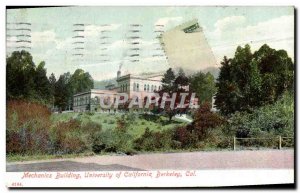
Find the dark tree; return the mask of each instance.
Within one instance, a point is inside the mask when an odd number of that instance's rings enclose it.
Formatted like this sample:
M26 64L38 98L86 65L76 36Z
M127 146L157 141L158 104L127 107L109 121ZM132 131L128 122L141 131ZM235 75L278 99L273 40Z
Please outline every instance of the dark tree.
M186 83L183 84L183 82L176 84L175 82L177 79L179 83L179 77L180 77L185 80L185 76L184 73L181 73L176 77L172 69L171 68L167 70L162 79L162 89L156 92L159 94L158 107L154 107L152 111L154 113L161 113L167 115L169 119L169 122L171 122L173 116L177 115L175 114L180 114L185 113L188 111L190 102L191 94L188 90L183 87ZM174 107L173 105L170 101L166 101L164 107L161 106L161 105L163 101L163 97L165 93L168 94L167 99L168 99L172 98L173 94L176 96L174 104ZM180 92L181 93L187 93L187 95L183 101L183 106L180 106L181 98Z
M172 68L169 68L164 75L162 79L162 90L166 91L164 92L167 92L171 93L174 89L174 87L175 77L176 79L174 71L173 72Z
M236 51L235 55L232 59L228 59L225 57L221 63L220 74L217 80L217 91L215 104L222 114L228 115L237 111L252 111L253 108L261 106L265 104L273 103L287 90L293 90L293 79L294 75L293 68L293 63L285 51L281 50L277 51L264 44L259 50L252 54L249 45L247 45L243 48L239 46Z
M60 110L66 110L69 104L69 100L72 99L72 94L70 86L70 78L71 76L69 72L67 73L65 73L59 77L59 78L55 84L55 95L54 93L55 99L55 106L56 106L60 108Z
M174 82L175 86L175 87L184 88L189 85L189 80L185 74L182 68L180 68L178 74L178 75L175 80Z
M16 51L12 53L10 57L6 58L7 63L6 70L7 74L6 81L7 99L14 98L23 98L27 99L32 98L36 96L35 89L34 75L35 73L35 65L33 61L32 57L30 53L26 51Z
M189 80L190 84L190 89L193 93L194 91L200 102L200 104L202 104L206 102L212 103L212 99L217 90L215 84L215 80L213 76L210 72L205 73L201 72L198 72L190 76Z
M37 95L40 99L40 101L45 100L49 102L51 101L51 86L49 81L47 77L47 72L45 68L45 62L42 62L37 66L36 71L34 76L35 82L35 86Z

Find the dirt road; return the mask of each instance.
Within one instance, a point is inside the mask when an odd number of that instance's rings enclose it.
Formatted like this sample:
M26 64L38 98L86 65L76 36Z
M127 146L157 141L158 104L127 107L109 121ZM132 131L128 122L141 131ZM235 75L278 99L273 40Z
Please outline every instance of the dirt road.
M267 169L271 168L282 169L290 169L294 168L294 150L262 150L258 151L226 151L204 152L171 153L163 153L143 154L131 156L120 156L116 155L110 156L97 156L78 158L64 159L60 159L37 161L23 162L7 163L6 168L8 172L33 171L100 171L131 170L154 170L158 169L162 170L175 169L181 170L204 169L233 169L262 168Z

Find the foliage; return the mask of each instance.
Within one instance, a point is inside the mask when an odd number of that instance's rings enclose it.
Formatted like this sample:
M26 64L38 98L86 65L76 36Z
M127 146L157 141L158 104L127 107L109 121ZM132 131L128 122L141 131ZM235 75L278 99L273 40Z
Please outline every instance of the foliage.
M284 50L277 50L271 49L268 45L264 45L257 51L252 54L249 45L247 45L243 48L239 46L236 50L235 55L232 59L227 59L225 56L221 63L220 74L217 80L217 85L218 91L217 91L215 104L222 114L227 115L240 111L251 111L255 108L268 104L274 103L285 91L293 89L293 78L294 74L293 70L294 66L291 59Z
M220 126L225 123L224 119L216 113L210 111L210 105L209 103L205 103L196 111L194 120L190 125L182 127L178 127L176 128L173 136L173 140L180 142L180 147L183 148L202 148L207 144L212 142L209 141L215 137L211 132Z
M106 130L102 132L97 132L93 135L92 139L93 143L92 148L93 152L97 153L104 152L122 152L127 154L131 154L133 151L131 145L132 137L127 131L127 124L124 120L118 119L117 122L117 127L114 129L110 130Z
M37 67L34 63L32 57L30 53L26 51L15 51L10 56L6 58L7 63L6 68L6 81L7 99L28 99L34 101L42 102L44 104L48 104L51 98L50 83L46 75L45 62L41 62Z
M192 129L198 138L200 140L201 140L205 139L208 135L209 130L210 130L219 126L223 124L225 121L223 118L216 113L210 111L210 109L211 105L208 103L206 103L202 105L201 106L197 111L195 115L194 120L192 124Z
M48 131L51 124L49 120L50 113L47 107L39 104L16 100L10 100L7 105L7 116L6 145L6 149L7 153L15 153L22 154L29 153L27 154L42 153L46 153L50 148L48 143L50 138Z
M185 88L184 88L188 83L188 79L185 75L182 69L180 70L178 75L176 76L172 69L173 68L169 68L164 75L162 79L162 89L156 92L159 94L158 106L156 106L152 109L152 113L159 114L163 114L168 116L169 120L169 122L171 122L173 117L177 114L180 114L188 112L189 108L190 101L192 93ZM171 101L164 101L164 96L168 99L175 97L174 103L173 105ZM182 104L181 103L181 93L187 93ZM168 94L168 97L163 95ZM179 106L180 103L182 106ZM161 104L164 103L164 105Z
M81 69L77 69L72 75L68 72L60 75L58 80L56 81L55 75L52 73L48 79L46 70L45 66L45 62L41 62L40 64L36 66L30 53L24 50L22 51L17 51L13 52L10 56L6 58L7 64L6 70L7 74L6 80L7 98L8 100L15 99L27 99L25 100L40 102L40 103L53 106L53 104L63 110L67 109L68 107L72 105L72 98L75 93L82 92L93 88L93 80L89 73L85 72Z
M93 88L94 87L92 78L88 72L84 72L82 69L78 69L73 73L75 74L70 74L69 72L65 73L59 77L58 81L55 84L55 105L59 107L61 109L68 109L68 107L72 107L73 101L73 95L80 92L87 91Z
M144 134L140 137L134 140L134 148L139 151L154 151L164 149L170 149L171 145L171 135L172 133L168 131L149 131L151 130L147 127L145 130Z
M169 68L163 76L162 81L162 90L166 91L164 92L169 92L169 93L173 92L174 88L175 77L176 79L174 71L173 72L172 68Z
M241 137L255 137L278 136L293 137L294 133L294 99L292 93L285 93L279 100L272 105L267 105L254 110L252 113L242 112L238 112L233 115L229 120L230 126L228 127L228 131L232 136Z
M200 104L207 102L211 103L212 101L213 96L217 90L215 85L215 81L213 75L209 72L205 73L201 72L197 72L189 77L189 79L190 87L191 91L195 92L197 97L198 97Z

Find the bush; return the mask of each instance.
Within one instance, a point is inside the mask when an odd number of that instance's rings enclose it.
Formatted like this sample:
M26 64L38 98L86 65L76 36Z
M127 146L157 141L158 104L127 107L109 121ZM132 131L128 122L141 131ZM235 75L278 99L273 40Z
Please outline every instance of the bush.
M50 112L47 107L38 103L27 102L19 100L12 100L7 102L7 116L6 120L7 124L6 137L6 149L7 153L30 154L43 153L47 153L51 147L49 143L49 128L51 124L50 121Z
M219 126L225 123L225 120L221 116L216 113L210 111L210 109L211 105L208 103L206 103L202 105L201 106L195 114L194 120L191 128L200 141L206 138L210 130Z
M110 120L109 119L108 124L115 124L115 121L114 120Z
M271 105L267 105L254 110L252 113L245 113L247 112L241 113L239 112L234 114L229 121L230 121L230 132L237 137L264 137L277 136L279 135L287 137L294 137L294 99L292 93L286 93L282 98L275 103Z
M118 119L117 122L117 126L115 129L111 130L106 130L102 132L97 132L93 135L92 140L93 143L92 148L93 152L97 153L104 152L111 152L116 153L116 152L128 154L132 154L133 153L131 141L132 141L132 137L127 131L127 122L122 119Z
M80 153L90 148L89 139L89 130L82 129L85 127L81 127L81 122L73 119L66 122L60 122L58 123L52 128L51 133L51 139L54 146L54 153L64 154L69 153Z
M134 141L134 149L138 150L138 151L142 150L143 151L154 151L164 149L168 149L172 148L172 136L173 130L165 131L158 132L150 131L148 127L147 127L143 135L135 140Z
M178 127L176 128L173 136L173 140L180 142L180 147L183 148L194 147L194 146L198 140L197 141L197 136L187 129L187 127L183 126L182 127Z

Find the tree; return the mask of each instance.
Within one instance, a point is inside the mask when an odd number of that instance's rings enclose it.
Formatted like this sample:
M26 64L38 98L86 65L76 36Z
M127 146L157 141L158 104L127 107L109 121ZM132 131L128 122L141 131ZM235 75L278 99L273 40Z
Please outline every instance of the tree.
M49 78L50 88L51 98L51 102L54 107L55 97L55 90L56 78L54 74L55 73L51 73L51 74Z
M213 75L209 72L205 73L201 72L198 72L189 77L190 89L193 93L194 91L200 102L200 104L202 104L206 102L212 103L212 99L217 90L215 85L215 81Z
M169 93L173 91L174 89L174 85L175 77L174 70L173 72L172 68L169 68L163 76L162 81L162 90L166 91L164 92L169 92Z
M169 120L170 123L174 115L179 114L186 113L189 107L190 100L191 96L191 92L182 87L186 83L182 83L176 84L175 81L180 79L177 77L181 77L183 81L185 76L183 72L183 71L176 77L172 69L170 68L169 68L164 75L162 79L162 89L156 92L159 94L158 107L156 107L151 111L154 113L162 113L168 116ZM165 103L164 107L161 107L162 101L163 103L163 98L165 93L168 94L167 99L169 99L175 94L176 98L175 96L174 106L171 105L173 104L169 101L165 101ZM183 106L179 106L179 105L181 101L181 96L179 95L183 92L188 94L183 101L184 105Z
M274 103L282 94L286 90L293 90L294 66L292 60L288 55L286 51L282 50L276 50L271 48L265 44L259 50L254 53L254 60L258 62L258 67L261 74L262 82L262 87L265 89L261 96L267 105L269 103Z
M61 75L55 85L55 105L59 107L59 108L63 110L67 109L67 107L72 106L73 99L73 95L77 93L87 91L93 88L94 84L93 85L93 80L89 73L85 72L81 69L77 69L72 76L69 72L62 75Z
M72 92L73 94L86 91L94 88L94 82L91 76L88 72L83 72L85 71L81 69L77 69L73 74L70 79L70 85L72 89Z
M55 99L55 106L58 106L61 110L65 110L67 108L69 100L72 98L72 94L70 86L70 78L71 76L69 72L68 72L61 75L60 76L56 83L55 84L55 95L54 93Z
M50 83L47 77L47 72L45 68L45 62L41 62L36 68L31 55L29 52L23 50L22 52L17 51L13 52L10 57L7 58L7 98L9 99L16 98L29 100L33 101L37 101L45 104L49 104L51 98Z
M179 68L178 76L176 78L174 82L174 83L176 87L185 88L183 87L188 86L189 82L189 80L185 74L182 68Z
M34 88L35 88L34 76L35 70L35 65L33 61L32 57L30 53L26 51L16 51L12 53L10 57L6 58L7 63L6 70L7 74L6 81L7 99L16 98L24 98L26 99L31 98L36 96Z
M243 48L238 46L235 55L232 59L227 59L225 56L221 63L220 74L217 80L217 91L215 104L222 114L228 115L237 111L251 111L255 108L267 104L273 103L287 90L293 90L293 63L285 51L281 50L277 51L264 44L259 50L252 54L249 45L247 45Z
M40 99L40 101L46 100L44 101L50 101L51 99L51 86L46 74L47 74L47 72L45 68L45 62L42 62L37 66L36 71L34 77L35 83L35 87L37 95Z
M211 107L209 103L204 103L197 111L195 114L195 117L191 127L198 138L198 140L202 140L206 138L208 133L210 129L216 128L216 127L221 125L226 122L225 121L222 117L217 114L218 113L211 112Z

